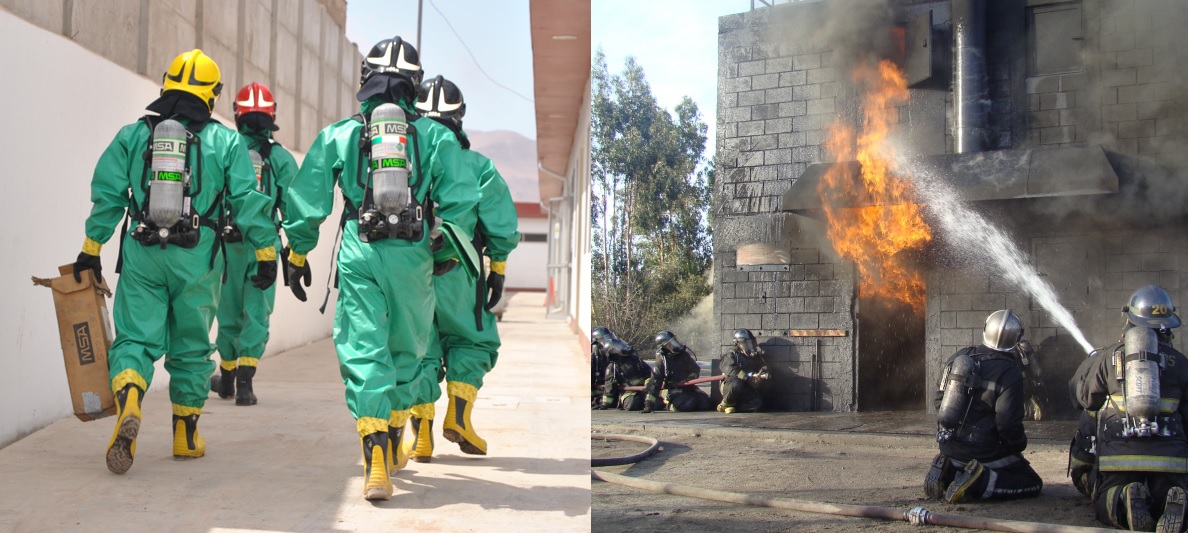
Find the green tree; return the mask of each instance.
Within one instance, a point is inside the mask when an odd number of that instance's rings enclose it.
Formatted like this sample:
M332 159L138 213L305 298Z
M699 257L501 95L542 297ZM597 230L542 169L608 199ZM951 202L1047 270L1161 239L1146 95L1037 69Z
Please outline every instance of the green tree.
M658 105L641 67L629 56L620 75L609 74L604 53L599 49L595 55L592 76L592 223L594 228L593 249L593 317L595 324L607 326L640 349L650 345L652 335L690 310L709 292L703 276L712 258L706 217L714 165L704 159L707 126L702 122L696 103L684 96L671 113Z

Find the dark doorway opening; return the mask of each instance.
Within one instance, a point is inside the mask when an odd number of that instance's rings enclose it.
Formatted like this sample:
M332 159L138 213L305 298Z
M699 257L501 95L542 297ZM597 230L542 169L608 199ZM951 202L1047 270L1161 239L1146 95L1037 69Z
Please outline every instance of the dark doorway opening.
M897 411L926 409L925 320L923 312L913 309L911 305L887 298L860 296L857 307L858 395L858 411Z

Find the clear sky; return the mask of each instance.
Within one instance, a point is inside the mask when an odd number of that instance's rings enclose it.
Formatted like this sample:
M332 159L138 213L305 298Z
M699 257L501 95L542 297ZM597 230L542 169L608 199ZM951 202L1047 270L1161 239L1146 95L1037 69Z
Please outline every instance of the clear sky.
M688 96L696 103L709 130L705 154L707 158L713 155L716 113L718 54L718 18L723 15L749 11L751 0L592 0L592 51L601 47L606 55L608 68L611 73L621 73L627 56L634 56L643 69L660 106L672 111L682 96Z
M528 0L423 0L421 58L426 77L440 74L455 82L462 91L468 107L464 121L466 129L483 131L510 130L535 140L535 116L533 99L532 55ZM366 54L375 42L397 35L415 44L417 29L417 0L347 0L346 37L358 44L361 54ZM473 54L474 60L447 24L447 19ZM509 87L515 93L499 87L496 83Z

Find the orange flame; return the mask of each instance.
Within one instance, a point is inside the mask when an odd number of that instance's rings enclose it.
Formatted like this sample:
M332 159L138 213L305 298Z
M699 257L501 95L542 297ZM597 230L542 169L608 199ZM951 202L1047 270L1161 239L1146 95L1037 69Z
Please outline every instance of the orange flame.
M836 161L859 161L860 176L854 177L852 165L832 165L817 187L828 222L828 235L838 255L855 262L859 270L861 294L897 299L910 305L919 313L924 309L925 286L922 276L908 267L899 252L909 249L919 249L931 239L931 232L921 215L920 206L915 203L914 190L911 183L894 175L895 168L893 148L887 138L898 119L898 107L908 101L908 92L904 75L892 62L883 59L876 68L869 65L860 66L853 74L858 86L868 88L862 100L863 126L860 134L837 121L830 125L826 148ZM850 205L868 205L872 207L839 207Z

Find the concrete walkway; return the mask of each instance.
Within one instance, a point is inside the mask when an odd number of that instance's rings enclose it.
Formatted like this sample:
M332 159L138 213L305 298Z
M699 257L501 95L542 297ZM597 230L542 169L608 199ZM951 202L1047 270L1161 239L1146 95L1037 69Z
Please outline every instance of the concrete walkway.
M512 299L499 326L504 343L499 362L480 391L472 421L488 443L488 457L466 456L440 435L440 422L434 425L437 446L432 464L411 463L395 477L396 494L390 501L373 504L362 499L362 459L355 424L346 407L335 353L329 339L262 360L255 385L260 404L242 408L211 394L199 426L208 444L205 458L174 462L171 454L170 405L166 391L146 396L135 464L125 476L108 473L103 457L115 417L84 423L72 418L60 420L0 451L0 531L480 531L576 531L590 528L589 432L587 365L575 336L563 322L544 320L543 295L522 292ZM447 409L444 396L436 408L441 417Z

